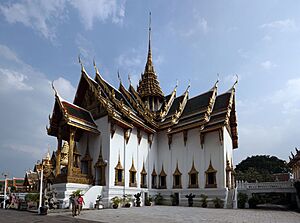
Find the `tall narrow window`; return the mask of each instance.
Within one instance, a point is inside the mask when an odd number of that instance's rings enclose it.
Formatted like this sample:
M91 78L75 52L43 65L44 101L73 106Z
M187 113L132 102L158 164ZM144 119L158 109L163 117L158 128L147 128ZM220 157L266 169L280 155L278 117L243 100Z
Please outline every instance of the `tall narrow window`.
M147 171L146 173L144 162L143 163L143 167L141 173L141 182L140 187L143 188L147 188L147 180L146 182L147 176Z
M167 184L166 179L167 174L165 173L163 165L162 164L162 169L159 175L159 181L160 183L159 188L161 189L165 189L167 188Z
M199 173L196 169L194 163L194 159L192 165L191 169L188 174L189 174L189 188L197 188L199 187L198 182L198 173Z
M137 187L136 178L136 172L137 172L134 166L134 161L132 157L132 165L129 171L130 173L130 179L129 186L132 187Z
M175 172L173 174L173 188L182 188L181 180L181 176L182 174L179 169L178 166L178 160L177 162Z
M94 167L95 167L95 184L98 185L105 186L106 184L105 170L107 165L107 163L103 160L102 151L102 145L101 145L98 159ZM122 170L120 169L118 169L118 182L122 182L122 179L119 180L119 174L122 175ZM122 177L121 175L120 178Z
M206 176L206 183L205 187L208 188L217 188L216 176L217 170L214 169L212 165L211 160L210 159L210 163L208 168L205 172Z
M124 170L121 164L120 159L120 154L119 154L117 166L115 168L115 185L118 186L124 186Z
M155 170L155 166L154 165L153 170L151 176L152 176L151 185L153 189L157 188L157 174Z

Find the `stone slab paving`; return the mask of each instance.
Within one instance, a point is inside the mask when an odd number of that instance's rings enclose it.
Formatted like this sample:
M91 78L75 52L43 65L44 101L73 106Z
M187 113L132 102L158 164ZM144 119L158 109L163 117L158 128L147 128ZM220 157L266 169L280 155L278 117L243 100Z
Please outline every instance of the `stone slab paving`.
M27 212L29 211L8 210L0 209L0 223L97 223L94 221L90 221L83 219L75 218L71 216L71 212L66 213L63 215L38 215L37 213Z
M138 207L112 209L94 210L89 210L83 211L81 215L74 218L78 219L110 223L172 223L195 222L199 223L203 222L210 223L217 223L221 222L230 223L300 223L300 213L288 211L260 210L238 209L240 210L226 209L215 209L192 207L193 208L185 207L159 206L154 206L150 207ZM53 213L52 215L70 215L70 213Z

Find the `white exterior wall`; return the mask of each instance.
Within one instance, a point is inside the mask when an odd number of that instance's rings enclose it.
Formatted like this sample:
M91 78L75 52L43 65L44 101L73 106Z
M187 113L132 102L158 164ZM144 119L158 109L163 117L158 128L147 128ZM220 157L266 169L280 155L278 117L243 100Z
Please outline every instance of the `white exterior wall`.
M111 126L107 116L95 120L101 135L97 135L89 134L89 148L90 154L93 159L92 170L93 175L95 176L95 171L94 166L98 159L101 140L103 159L107 160L106 175L106 186L101 189L106 206L110 206L110 199L115 196L122 196L125 194L135 194L139 192L148 192L152 195L160 193L165 197L167 204L170 199L169 195L173 193L180 193L180 205L187 205L187 200L184 196L190 193L196 194L195 205L200 201L199 194L205 194L212 198L217 196L222 199L225 199L227 193L226 182L226 157L231 162L233 154L231 137L226 128L223 128L223 142L220 141L219 132L217 131L206 133L204 137L204 145L201 147L199 129L188 130L186 145L184 145L184 137L183 132L172 135L172 142L169 148L167 132L163 131L154 134L153 141L151 147L148 141L148 134L141 130L141 140L138 144L137 130L134 126L127 144L124 140L124 129L116 125L116 130L112 138L110 131ZM159 175L162 168L162 163L167 174L167 189L151 189L151 182L152 178L151 175L154 165L157 175L157 184L159 187ZM211 159L213 168L217 170L216 176L217 188L205 188L206 178L205 172L208 168ZM199 188L188 189L189 181L189 177L188 173L191 169L193 161L196 169L199 172L198 177ZM118 162L119 154L122 167L124 168L124 186L115 186L115 168ZM173 174L176 168L177 161L179 169L182 174L181 179L182 185L182 189L173 189ZM133 158L136 171L136 177L137 187L129 187L130 176L129 172ZM78 151L84 156L87 144L87 134L85 133L77 144ZM144 161L147 174L147 188L140 188L141 178L141 172Z
M102 133L99 135L93 134L89 134L89 149L90 155L93 159L92 164L92 173L95 178L95 170L94 166L98 159L100 151L100 145L102 140L102 155L104 160L108 161L110 153L108 152L110 151L109 136L108 120L107 116L105 116L95 121L98 127L98 130ZM87 146L87 135L88 134L84 133L81 138L77 145L78 150L81 154L81 160L84 155L85 155ZM108 168L106 168L106 185L108 185L108 178L109 172Z
M223 188L225 187L225 183L224 179L225 177L224 158L224 154L223 145L220 141L219 136L219 132L217 131L213 131L215 132L210 132L205 135L204 152L204 171L208 170L210 159L214 169L217 170L216 177L216 181L218 189L219 188Z

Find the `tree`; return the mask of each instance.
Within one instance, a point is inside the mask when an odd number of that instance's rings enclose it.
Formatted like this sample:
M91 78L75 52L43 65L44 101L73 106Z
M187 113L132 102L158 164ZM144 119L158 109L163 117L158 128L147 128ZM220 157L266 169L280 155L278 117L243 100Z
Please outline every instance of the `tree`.
M260 181L261 182L265 182L274 181L272 174L279 173L288 173L289 171L286 161L278 159L278 158L274 156L264 155L255 155L257 156L248 157L237 165L235 170L236 172L236 179L238 180L242 180L250 182Z

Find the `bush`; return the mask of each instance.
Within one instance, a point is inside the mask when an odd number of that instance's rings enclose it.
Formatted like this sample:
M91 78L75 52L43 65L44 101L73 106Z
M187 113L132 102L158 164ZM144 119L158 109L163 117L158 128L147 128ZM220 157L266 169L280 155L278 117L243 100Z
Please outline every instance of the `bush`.
M151 206L153 200L151 196L150 195L146 197L145 200L145 205L147 206Z
M118 208L119 204L122 202L122 198L117 196L116 196L111 199L113 206L113 208Z
M249 208L254 209L256 208L258 203L258 199L254 197L252 197L248 200L249 206Z
M163 198L159 192L157 195L156 193L154 200L156 205L161 205L163 200Z
M30 193L26 195L25 198L26 202L37 202L35 203L39 202L39 194L37 193Z
M243 193L238 193L237 200L238 198L238 208L242 208L241 209L245 208L245 205L248 200L248 198L247 194Z
M221 208L223 206L223 202L220 198L216 197L213 201L213 202L215 206L215 208Z
M202 204L200 205L204 208L208 207L207 206L207 198L209 197L203 194L202 194L200 195Z

